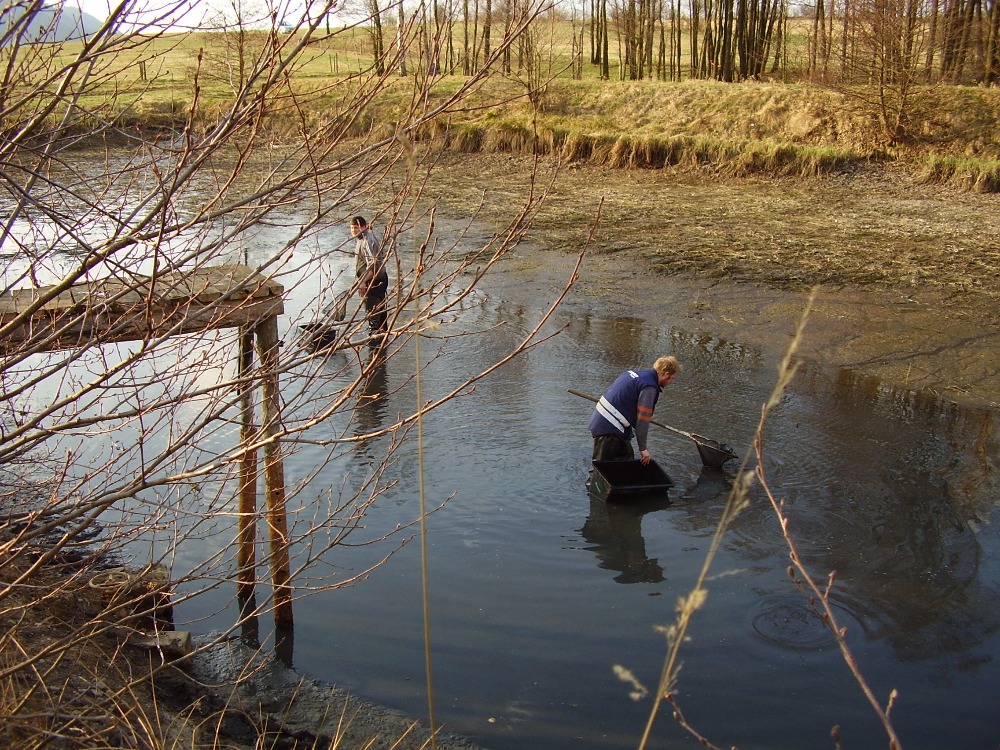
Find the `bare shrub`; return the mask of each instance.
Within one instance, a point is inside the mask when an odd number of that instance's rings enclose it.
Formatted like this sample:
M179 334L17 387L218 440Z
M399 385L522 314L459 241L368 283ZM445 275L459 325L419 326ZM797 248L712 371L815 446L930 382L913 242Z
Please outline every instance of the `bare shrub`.
M353 413L378 367L433 329L438 339L477 333L461 329L462 310L478 284L522 236L545 191L540 189L477 249L460 236L437 237L434 207L422 194L434 155L417 149L420 131L457 110L489 73L489 65L428 107L436 80L429 66L407 83L412 107L391 123L374 121L375 101L390 86L389 74L376 65L325 79L321 86L296 84L314 49L347 32L326 30L335 2L312 4L296 20L294 34L229 35L223 58L192 56L186 108L164 107L163 130L149 135L137 127L133 109L155 85L136 71L155 70L173 47L163 42L165 24L180 17L188 4L168 4L151 16L147 8L126 1L85 41L3 47L8 80L0 159L6 167L0 190L3 266L0 383L0 464L22 461L48 467L53 478L30 498L14 493L0 528L0 613L4 626L0 675L9 737L27 748L58 734L81 747L169 745L164 739L126 734L151 722L128 703L145 677L129 674L99 702L86 690L130 635L159 633L158 592L178 603L214 587L240 594L243 623L275 612L279 625L290 623L292 600L353 582L390 558L422 519L402 519L395 531L366 534L362 519L392 484L393 454L422 417L541 339L537 329L509 351L498 352L446 393L381 426L360 426ZM390 322L385 337L371 338L363 310L333 322L321 315L322 301L357 294L346 222L359 212L368 216L388 249ZM69 629L40 639L31 618L57 617L65 602L81 601L113 552L139 570L167 569L166 583L118 591ZM343 460L353 444L389 435L386 452L357 483L321 487L309 483L323 467ZM323 562L348 542L379 550L352 576L327 576ZM313 474L285 486L282 460L304 444L325 450ZM322 348L294 335L278 341L275 313L283 303L293 331L312 318L326 330ZM532 3L520 5L490 54L498 60L540 10ZM93 646L98 662L66 681L47 680L49 670ZM186 539L203 541L203 557L193 560L179 553ZM53 563L82 548L79 560L48 578ZM90 702L111 723L93 722L78 701ZM258 586L257 571L271 568L271 586ZM256 484L265 484L265 508L255 505ZM214 281L220 265L228 269L224 289ZM178 293L198 305L173 306ZM351 358L333 361L332 351L349 351ZM520 131L508 146L525 148ZM402 34L415 34L411 18Z

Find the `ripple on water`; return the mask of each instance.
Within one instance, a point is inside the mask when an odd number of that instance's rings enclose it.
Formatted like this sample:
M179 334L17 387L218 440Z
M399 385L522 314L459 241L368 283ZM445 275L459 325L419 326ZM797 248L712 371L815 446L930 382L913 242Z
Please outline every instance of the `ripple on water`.
M796 650L809 649L820 649L833 645L836 639L825 619L800 595L795 593L769 595L759 600L752 614L752 628L761 637L780 646ZM849 632L854 629L850 625L857 622L848 610L837 604L831 604L839 627L847 627Z

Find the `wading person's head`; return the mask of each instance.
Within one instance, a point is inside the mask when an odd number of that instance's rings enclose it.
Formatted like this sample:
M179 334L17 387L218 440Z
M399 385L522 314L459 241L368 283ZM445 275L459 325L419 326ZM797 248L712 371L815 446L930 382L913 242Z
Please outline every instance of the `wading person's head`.
M352 236L357 236L363 232L367 227L367 223L364 217L360 216L356 216L352 218L350 225Z
M653 369L657 372L659 384L662 387L666 385L681 371L682 367L676 358L668 355L658 358L653 365Z

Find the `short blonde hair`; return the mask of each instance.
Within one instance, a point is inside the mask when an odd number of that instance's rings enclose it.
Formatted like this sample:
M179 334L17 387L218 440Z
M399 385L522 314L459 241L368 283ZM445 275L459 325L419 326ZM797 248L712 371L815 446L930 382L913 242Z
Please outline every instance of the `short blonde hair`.
M653 369L662 374L675 375L682 371L682 366L674 356L667 356L659 357L653 364Z

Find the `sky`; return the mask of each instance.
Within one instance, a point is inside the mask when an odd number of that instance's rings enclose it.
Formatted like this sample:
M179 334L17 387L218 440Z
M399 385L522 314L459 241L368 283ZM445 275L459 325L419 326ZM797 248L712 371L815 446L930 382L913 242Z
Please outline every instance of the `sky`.
M190 27L201 25L203 21L224 15L233 19L237 13L236 8L241 8L243 13L264 19L268 17L267 8L271 6L283 11L283 20L294 22L300 18L304 8L303 0L133 0L133 13L138 14L146 22L162 16L169 11L170 25ZM116 0L65 0L65 5L75 5L85 12L102 21L108 17L111 7L118 6Z

